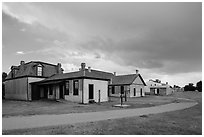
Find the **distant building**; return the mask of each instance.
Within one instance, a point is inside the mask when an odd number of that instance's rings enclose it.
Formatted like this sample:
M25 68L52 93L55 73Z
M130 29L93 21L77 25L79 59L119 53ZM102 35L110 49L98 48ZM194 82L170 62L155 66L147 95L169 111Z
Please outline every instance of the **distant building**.
M145 96L145 92L144 88L146 85L142 77L138 72L138 70L137 69L135 74L124 75L120 75L113 77L112 81L109 85L109 95L112 96L120 96L120 94L125 94L125 96L130 97L141 97Z
M161 81L157 79L155 80L150 80L146 82L145 92L147 92L144 94L155 95L169 95L173 93L174 91L174 90L169 84L168 86L168 82L164 83L161 83Z

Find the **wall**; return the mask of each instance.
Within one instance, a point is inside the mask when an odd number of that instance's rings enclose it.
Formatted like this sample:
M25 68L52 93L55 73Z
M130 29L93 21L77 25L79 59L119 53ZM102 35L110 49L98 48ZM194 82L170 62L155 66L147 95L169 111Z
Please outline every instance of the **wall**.
M79 80L79 95L73 95L73 80L69 80L69 95L66 95L64 96L66 101L67 100L74 102L82 103L82 81L84 80L80 79L76 79L74 80Z
M109 95L115 97L120 97L121 90L121 86L114 86L115 88L115 94L112 94L112 86L109 86ZM130 97L130 86L129 85L125 85L124 87L124 91L126 91L126 96L129 97Z
M174 89L173 89L169 87L167 87L166 91L166 95L170 95L174 93Z
M131 85L130 86L130 97L141 97L141 92L140 91L142 88L142 96L145 96L145 90L144 92L145 88L144 90L144 85L139 85L133 84ZM136 91L136 96L134 96L134 87Z
M89 85L90 84L94 84L94 101L97 102L98 102L99 98L99 89L100 91L100 98L101 96L100 101L103 102L108 101L108 81L99 80L85 79L84 80L84 92L83 97L84 103L88 103L89 101L89 87L88 89Z
M134 84L144 85L142 81L139 76L133 81L133 85Z
M27 78L18 78L20 79L16 79L5 81L5 98L8 99L24 100L28 100L27 91L28 86L27 83Z
M43 80L45 78L38 78L28 77L28 100L32 100L32 93L30 92L41 92L39 91L32 91L32 85L29 83L34 82L35 82Z
M48 99L54 100L59 99L59 85L51 85L53 86L52 91L53 89L51 96L50 94L51 90L50 92L50 88L48 88Z

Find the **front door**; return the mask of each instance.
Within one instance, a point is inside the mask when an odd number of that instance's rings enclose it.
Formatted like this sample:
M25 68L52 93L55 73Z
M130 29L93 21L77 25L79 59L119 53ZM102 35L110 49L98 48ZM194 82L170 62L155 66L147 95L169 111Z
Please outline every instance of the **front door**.
M141 87L140 92L141 98L143 96L142 93L142 89Z
M44 93L43 98L47 99L48 97L48 86L44 86Z
M94 85L93 84L89 84L89 99L94 99Z
M63 85L61 83L60 88L60 98L63 99L64 99L63 89Z

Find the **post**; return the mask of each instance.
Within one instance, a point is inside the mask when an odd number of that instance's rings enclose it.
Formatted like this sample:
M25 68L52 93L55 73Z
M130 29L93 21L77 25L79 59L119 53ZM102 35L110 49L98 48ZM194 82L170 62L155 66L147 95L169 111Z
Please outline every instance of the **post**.
M100 94L100 89L99 91L98 94L99 92L99 97L98 102L100 105L100 97L101 99Z
M126 91L124 91L125 93L125 101L126 103L127 99Z
M123 104L123 98L122 94L120 94L121 102L121 107Z

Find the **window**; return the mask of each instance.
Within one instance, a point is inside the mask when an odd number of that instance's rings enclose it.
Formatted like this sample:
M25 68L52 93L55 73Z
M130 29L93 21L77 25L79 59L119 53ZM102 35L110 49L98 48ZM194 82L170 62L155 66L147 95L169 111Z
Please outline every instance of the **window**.
M115 88L116 87L112 86L112 94L115 94Z
M69 95L69 81L66 81L65 84L65 95Z
M17 71L15 68L13 69L12 69L11 73L11 77L14 78L15 78Z
M73 94L74 95L79 95L79 84L78 80L74 80L73 83L73 91L74 89Z
M37 76L42 76L42 65L38 65L37 68Z
M136 96L136 89L134 87L134 96Z
M49 90L49 95L53 95L53 87L54 86L50 85Z

